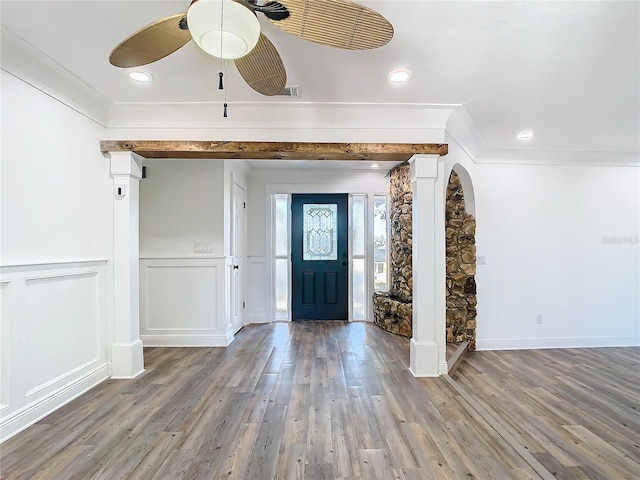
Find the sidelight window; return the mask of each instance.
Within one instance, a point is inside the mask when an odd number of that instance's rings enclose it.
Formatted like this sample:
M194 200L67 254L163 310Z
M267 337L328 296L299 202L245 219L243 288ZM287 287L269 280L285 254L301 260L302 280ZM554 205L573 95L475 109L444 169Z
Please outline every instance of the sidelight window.
M352 320L365 320L367 317L369 298L367 285L366 262L367 255L366 234L366 213L367 195L352 195L351 210L351 217L352 233L351 237L352 249Z
M387 199L387 195L374 195L374 202L373 223L374 247L374 289L377 291L383 291L388 290L388 244Z
M287 320L289 317L289 227L289 194L275 194L273 197L273 209L274 233L273 237L274 265L274 285L275 307L275 320Z

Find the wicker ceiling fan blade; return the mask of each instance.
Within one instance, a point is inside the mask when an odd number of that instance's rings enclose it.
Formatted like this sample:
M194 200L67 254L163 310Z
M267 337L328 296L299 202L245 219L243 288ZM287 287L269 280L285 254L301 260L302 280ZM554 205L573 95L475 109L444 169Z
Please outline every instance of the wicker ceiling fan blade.
M113 49L110 55L109 60L112 65L124 68L142 66L159 60L171 54L189 42L192 38L183 20L187 14L178 14L159 20L143 28L126 39ZM180 27L184 24L184 29Z
M376 48L386 45L393 36L393 28L389 21L370 8L345 0L281 0L291 14L288 18L272 22L277 26L290 33L304 39L328 46L351 50L360 50Z
M262 33L256 46L250 53L245 56L235 60L235 64L243 78L249 86L257 92L269 96L275 95L282 92L286 84L286 71L281 58L277 50L271 41Z

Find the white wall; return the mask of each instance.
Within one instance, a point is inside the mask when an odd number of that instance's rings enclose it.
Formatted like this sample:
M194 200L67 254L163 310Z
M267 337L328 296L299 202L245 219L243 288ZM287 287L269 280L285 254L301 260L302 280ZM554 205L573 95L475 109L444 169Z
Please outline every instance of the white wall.
M2 354L0 405L0 437L4 440L109 376L109 280L111 273L112 239L112 184L109 174L109 162L100 153L98 144L104 130L100 125L3 70L1 75L2 87L1 214L0 247L0 292L2 304L0 335Z
M2 83L2 265L106 258L111 245L111 205L109 163L100 153L99 143L103 130L101 126L3 71L1 79Z
M226 281L225 210L227 204L225 193L225 162L221 160L146 160L147 177L140 181L140 333L144 346L214 346L227 345L233 336L228 327Z
M376 171L344 170L318 170L300 169L256 170L249 172L249 183L247 209L248 226L247 267L247 303L248 319L250 323L273 322L273 299L270 219L271 211L271 194L276 193L330 193L375 194L389 194L389 180L386 174L388 170L381 161L381 169Z
M224 190L223 186L224 160L157 160L153 159L144 161L148 176L140 182L140 258L187 258L220 257L224 256L224 230L223 226L224 214ZM202 253L194 253L195 243L207 244L209 251Z
M640 247L638 243L640 210L640 167L570 166L499 164L476 164L474 174L476 194L478 255L485 257L486 265L479 265L477 273L478 299L477 336L479 349L640 345ZM621 243L610 243L612 238Z

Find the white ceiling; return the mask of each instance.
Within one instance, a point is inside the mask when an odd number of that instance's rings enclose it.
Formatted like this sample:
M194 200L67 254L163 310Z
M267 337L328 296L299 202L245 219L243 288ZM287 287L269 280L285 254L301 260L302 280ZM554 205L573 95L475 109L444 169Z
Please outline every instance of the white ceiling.
M430 104L463 105L486 151L512 151L532 149L539 151L629 152L640 152L640 1L524 1L445 1L365 0L359 2L378 11L394 25L395 36L387 46L372 51L345 51L313 44L283 32L260 15L263 31L279 49L288 73L288 84L302 86L301 98L263 97L247 87L232 66L228 66L226 94L229 102L349 103L409 105ZM205 54L192 42L172 55L145 68L155 79L150 85L133 84L122 70L108 64L109 51L124 38L148 23L186 10L190 1L27 1L1 1L1 24L80 79L107 102L221 102L221 93L216 89L219 61ZM397 68L409 68L414 75L406 85L389 85L386 73ZM534 130L535 138L526 145L518 141L515 134L524 129Z

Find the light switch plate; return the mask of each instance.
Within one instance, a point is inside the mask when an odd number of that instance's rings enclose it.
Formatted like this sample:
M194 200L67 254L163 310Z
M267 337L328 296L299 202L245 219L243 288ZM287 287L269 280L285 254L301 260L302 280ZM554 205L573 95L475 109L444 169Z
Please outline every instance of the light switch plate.
M210 243L194 243L194 253L211 253L212 251L212 244Z

